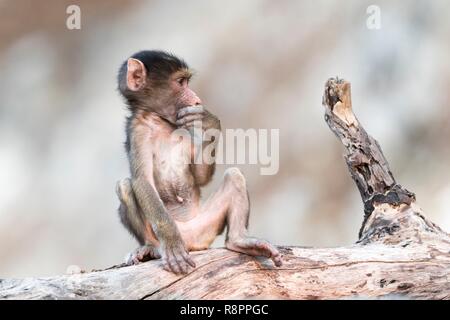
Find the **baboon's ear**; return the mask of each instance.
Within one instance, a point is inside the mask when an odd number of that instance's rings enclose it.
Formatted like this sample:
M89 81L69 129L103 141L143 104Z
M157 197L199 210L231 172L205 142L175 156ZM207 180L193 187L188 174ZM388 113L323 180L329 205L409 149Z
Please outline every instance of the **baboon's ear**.
M146 69L144 65L139 59L129 58L127 62L127 86L129 90L134 91L138 91L142 89L146 84L147 78L147 74Z

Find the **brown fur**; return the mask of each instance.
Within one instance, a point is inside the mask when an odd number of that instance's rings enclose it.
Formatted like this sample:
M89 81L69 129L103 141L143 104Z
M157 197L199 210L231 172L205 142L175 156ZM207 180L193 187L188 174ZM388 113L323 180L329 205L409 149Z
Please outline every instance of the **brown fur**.
M125 226L136 238L141 245L130 257L129 262L134 263L153 258L162 258L165 269L176 273L188 271L189 266L195 267L187 251L207 249L215 238L228 226L226 245L229 249L253 255L259 255L271 258L277 266L282 264L278 251L266 241L248 237L247 228L249 213L249 201L244 175L236 168L228 169L218 190L201 205L200 200L200 187L207 184L214 174L215 164L196 164L190 163L193 145L190 139L180 141L172 139L172 134L176 129L183 128L191 130L194 124L192 119L202 119L202 130L215 129L220 130L220 121L200 105L201 101L189 87L187 83L192 74L186 67L167 75L165 84L160 83L156 87L150 76L153 68L145 66L144 62L133 67L133 75L126 73L128 90L124 88L132 113L127 126L127 148L131 172L131 177L118 182L117 193L121 202L119 210L121 220ZM174 70L164 62L158 62L169 70ZM159 72L159 79L164 78L163 73ZM140 85L145 77L144 86ZM119 78L119 83L125 81Z

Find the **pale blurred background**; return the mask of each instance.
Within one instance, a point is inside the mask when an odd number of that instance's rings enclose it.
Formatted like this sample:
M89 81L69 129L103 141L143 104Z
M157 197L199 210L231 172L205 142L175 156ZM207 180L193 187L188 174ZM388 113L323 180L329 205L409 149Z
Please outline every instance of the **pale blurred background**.
M363 215L362 203L342 158L343 148L324 122L321 101L324 83L332 75L351 80L355 112L369 133L379 141L398 182L414 192L427 216L446 230L450 230L448 203L450 199L450 1L276 1L266 0L226 1L197 0L185 1L64 1L0 0L0 277L40 276L65 273L68 265L77 265L84 269L103 268L122 262L126 253L136 247L136 243L120 224L116 210L119 204L113 189L117 180L129 174L123 145L125 108L116 90L116 73L121 62L134 52L143 49L165 49L183 57L198 72L192 84L206 106L220 117L224 128L280 128L280 170L276 176L260 176L258 166L240 166L247 177L252 205L250 232L280 245L337 246L355 243ZM81 8L81 30L67 30L66 6L77 3ZM372 4L381 7L381 30L368 30L366 8ZM214 181L203 194L208 195L218 184L227 165L219 165ZM221 237L214 246L224 245Z

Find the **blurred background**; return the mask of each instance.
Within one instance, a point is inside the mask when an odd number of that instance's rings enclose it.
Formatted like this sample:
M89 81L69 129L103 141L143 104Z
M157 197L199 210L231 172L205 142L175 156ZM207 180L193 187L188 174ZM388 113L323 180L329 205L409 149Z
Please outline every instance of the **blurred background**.
M144 49L165 49L182 57L197 71L192 86L207 107L221 118L223 128L249 128L280 129L280 169L277 175L261 176L256 165L239 166L247 176L252 206L250 232L280 245L337 246L354 243L363 217L362 203L342 158L343 148L324 122L321 101L324 83L332 75L351 80L354 110L367 131L379 141L398 182L414 192L427 216L445 230L450 231L448 204L450 197L450 3L446 1L294 1L247 0L243 1L124 1L0 0L0 277L42 276L65 273L68 265L77 265L86 270L104 268L121 262L126 253L138 245L121 225L117 213L118 202L114 190L116 181L130 174L123 146L126 109L116 90L116 75L119 65L134 52ZM66 26L66 7L72 3L81 7L81 30L69 30ZM381 8L381 28L373 31L367 27L367 9L373 3ZM217 187L227 165L219 165L214 181L204 192L205 196ZM223 246L223 236L214 245Z

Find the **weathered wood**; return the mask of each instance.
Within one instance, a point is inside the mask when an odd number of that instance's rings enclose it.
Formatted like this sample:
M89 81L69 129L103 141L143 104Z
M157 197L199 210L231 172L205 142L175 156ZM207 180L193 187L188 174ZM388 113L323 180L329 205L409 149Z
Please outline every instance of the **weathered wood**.
M364 226L367 219L373 211L375 203L385 203L398 204L402 203L409 204L415 200L415 195L397 184L379 145L377 141L370 136L360 124L353 112L351 101L351 90L350 83L338 78L332 78L327 81L323 98L323 104L325 107L325 120L330 128L341 141L346 149L344 157L351 175L357 186L360 192L364 206L365 218L359 236L361 237Z
M353 112L351 102L350 83L336 78L327 80L323 100L326 122L346 148L345 157L350 173L360 192L364 206L364 220L357 243L349 247L331 248L280 247L284 263L281 268L275 268L267 259L251 257L222 249L191 253L198 267L185 276L178 276L164 271L157 260L130 267L118 266L105 270L55 277L0 280L0 299L253 299L257 298L292 299L381 298L450 299L450 236L425 217L416 202L415 195L397 184L379 145L362 127Z
M144 263L140 265L83 274L34 279L4 280L0 283L0 298L5 299L249 299L325 299L382 297L389 294L399 298L446 299L450 298L450 283L449 279L450 257L437 250L428 251L426 247L413 246L405 248L388 247L378 244L358 245L346 248L317 249L296 247L282 248L284 264L281 268L274 268L266 259L258 259L221 249L213 249L192 254L198 267L187 276L176 276L163 270L158 261Z

